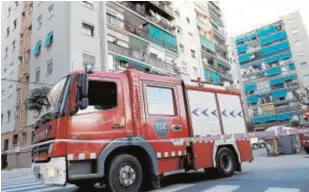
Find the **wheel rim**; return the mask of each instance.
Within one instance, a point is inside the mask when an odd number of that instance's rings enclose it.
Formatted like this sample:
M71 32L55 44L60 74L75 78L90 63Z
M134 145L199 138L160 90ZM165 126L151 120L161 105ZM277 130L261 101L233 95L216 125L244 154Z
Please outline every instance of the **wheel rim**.
M128 187L132 185L136 179L136 173L132 166L127 164L120 167L118 174L118 178L121 185L125 187Z
M230 156L227 154L222 154L220 158L220 165L223 171L227 173L232 171L233 167L233 161L231 157L232 156Z

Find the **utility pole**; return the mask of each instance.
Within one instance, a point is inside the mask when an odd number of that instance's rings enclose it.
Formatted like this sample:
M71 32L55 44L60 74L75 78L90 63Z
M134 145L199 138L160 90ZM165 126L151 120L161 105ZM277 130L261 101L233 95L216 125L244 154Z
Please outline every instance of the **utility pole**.
M106 2L104 1L99 1L99 10L98 14L99 28L99 33L100 51L100 57L101 71L107 71L108 67L108 55L107 36L107 27L106 6Z

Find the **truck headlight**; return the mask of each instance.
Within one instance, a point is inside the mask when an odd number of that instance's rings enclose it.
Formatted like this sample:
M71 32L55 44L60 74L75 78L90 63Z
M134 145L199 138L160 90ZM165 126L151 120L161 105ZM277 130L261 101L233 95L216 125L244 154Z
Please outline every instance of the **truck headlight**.
M47 168L44 173L44 176L49 177L53 177L59 175L59 169L55 168Z

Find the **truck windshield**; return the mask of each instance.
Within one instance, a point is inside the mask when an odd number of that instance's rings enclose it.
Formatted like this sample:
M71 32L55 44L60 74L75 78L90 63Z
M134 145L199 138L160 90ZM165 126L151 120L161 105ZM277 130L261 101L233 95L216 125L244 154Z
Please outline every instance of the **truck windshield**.
M61 106L64 100L65 96L65 88L69 81L70 77L71 76L68 76L62 79L57 83L53 86L47 95L48 105L45 107L43 107L42 115L46 115L48 113L53 113L51 114L59 113L61 109Z

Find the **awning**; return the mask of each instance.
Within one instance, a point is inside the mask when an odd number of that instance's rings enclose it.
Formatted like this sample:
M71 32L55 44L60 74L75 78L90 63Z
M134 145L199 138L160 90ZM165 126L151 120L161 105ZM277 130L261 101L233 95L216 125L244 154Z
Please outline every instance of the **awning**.
M47 34L47 36L45 40L45 47L46 47L50 46L53 40L53 32L51 32Z
M290 71L291 70L295 70L295 64L294 63L290 63L289 66Z
M118 56L115 56L115 59L126 62L129 64L129 67L136 68L138 70L143 70L141 71L149 70L150 68L149 66L139 62L134 61L124 57L120 56L116 55Z
M297 75L296 74L292 74L290 75L289 75L285 77L285 81L292 80L296 79L297 77Z
M282 114L278 114L277 116L277 120L288 120L292 119L293 114L291 113L286 113Z
M275 90L272 94L273 99L279 98L282 97L286 97L287 93L287 90L285 89L281 89L279 90Z
M269 84L272 85L276 85L281 84L285 82L285 78L277 78L279 79L274 79L269 81Z
M208 49L214 52L215 52L215 47L213 43L209 40L201 36L201 38L200 36L202 46L203 46Z
M259 101L259 96L257 95L251 95L253 96L248 96L247 99L247 101L249 104L256 103Z
M248 47L248 44L243 44L245 45L241 45L237 47L237 52L240 53L246 52Z
M255 91L257 86L255 84L251 84L246 86L245 87L244 91L247 93L248 92Z
M268 69L265 73L266 76L270 76L280 74L281 72L281 67L275 67L277 68Z

